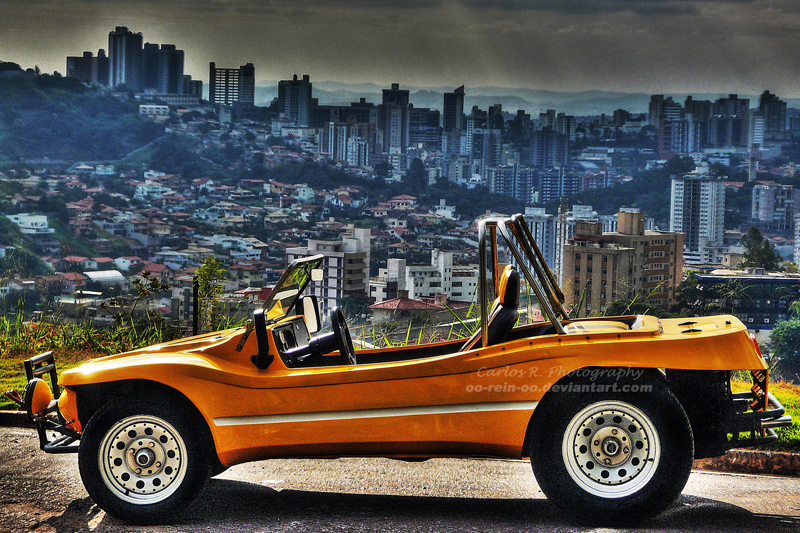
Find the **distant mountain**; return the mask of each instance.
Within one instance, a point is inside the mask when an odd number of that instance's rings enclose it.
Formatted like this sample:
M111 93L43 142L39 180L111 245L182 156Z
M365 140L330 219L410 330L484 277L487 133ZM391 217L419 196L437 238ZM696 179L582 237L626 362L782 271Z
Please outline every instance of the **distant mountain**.
M465 87L465 110L467 114L475 104L482 109L487 109L489 105L502 104L504 110L514 114L519 108L536 115L551 108L569 114L586 115L612 114L615 109L623 108L633 112L645 112L651 95L629 93L594 91L588 91L573 93L526 89L514 89L494 87ZM374 84L348 84L340 82L313 82L313 97L318 99L321 105L348 105L364 97L367 102L379 104L382 98L382 90L387 87ZM424 87L402 86L410 91L410 100L415 107L442 109L443 93L453 91L456 87ZM277 81L258 82L256 89L256 104L267 105L277 96Z
M469 112L474 105L485 110L491 105L502 104L504 111L514 114L520 108L535 116L549 109L579 116L597 116L601 114L611 115L616 109L624 109L633 113L647 113L651 94L602 91L563 92L523 88L481 87L467 87L465 89L465 112ZM381 92L386 86L368 83L353 84L312 80L314 97L323 105L348 105L364 97L367 101L378 105L381 101ZM410 99L413 106L442 109L443 93L453 91L456 87L425 87L401 86L411 91ZM267 105L277 96L277 81L263 81L256 85L256 104ZM694 100L715 100L729 95L724 93L697 93L691 95ZM758 105L759 95L739 94L740 97L749 98L751 108ZM682 103L688 93L663 93ZM800 99L784 98L789 107L800 107Z

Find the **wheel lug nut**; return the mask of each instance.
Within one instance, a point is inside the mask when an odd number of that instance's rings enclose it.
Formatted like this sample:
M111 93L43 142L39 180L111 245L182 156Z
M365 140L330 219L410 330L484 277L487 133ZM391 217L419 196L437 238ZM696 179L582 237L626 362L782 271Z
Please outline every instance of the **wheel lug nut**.
M154 442L150 442L149 445L149 447L153 448L155 445L155 443Z
M158 468L159 468L163 465L159 462L157 462L156 464L155 462L155 467Z
M616 429L612 429L611 433L614 435L617 435L618 434L618 430Z
M140 474L141 474L142 470L141 468L137 468L135 471L137 475Z
M624 447L623 450L623 452L627 454L630 451L628 447Z
M596 440L592 443L596 446L598 446L600 443L600 441L598 440Z

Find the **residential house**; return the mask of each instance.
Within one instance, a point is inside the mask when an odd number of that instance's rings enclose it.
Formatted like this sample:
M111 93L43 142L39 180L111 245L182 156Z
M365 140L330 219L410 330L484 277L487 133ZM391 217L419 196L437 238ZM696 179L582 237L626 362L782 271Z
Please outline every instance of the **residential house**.
M63 294L70 294L75 292L85 284L88 278L82 274L77 272L60 272L56 274L61 278L60 287L60 292Z

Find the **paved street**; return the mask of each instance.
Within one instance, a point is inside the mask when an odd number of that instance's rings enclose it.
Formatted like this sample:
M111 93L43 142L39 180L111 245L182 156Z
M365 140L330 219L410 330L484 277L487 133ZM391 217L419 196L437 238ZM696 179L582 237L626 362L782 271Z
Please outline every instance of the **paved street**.
M277 460L240 465L211 480L201 499L173 525L156 527L132 527L106 515L93 504L80 483L75 455L49 455L39 452L34 430L0 427L0 532L127 532L131 531L178 532L323 532L374 531L397 532L524 531L561 532L616 531L582 526L567 519L545 500L535 483L528 462L489 460L433 460L415 464L383 459ZM748 532L795 532L800 530L800 479L694 472L680 500L667 511L635 531Z

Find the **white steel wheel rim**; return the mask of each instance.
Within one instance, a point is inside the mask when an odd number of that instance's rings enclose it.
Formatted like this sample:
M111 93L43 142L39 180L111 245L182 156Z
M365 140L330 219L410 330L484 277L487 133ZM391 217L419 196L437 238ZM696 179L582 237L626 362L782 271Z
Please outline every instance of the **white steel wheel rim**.
M568 424L562 443L562 457L570 477L580 488L593 495L606 498L622 498L640 491L654 477L661 455L661 446L657 431L649 417L633 405L617 401L601 401L588 406L575 415Z
M98 459L99 467L103 482L118 498L129 503L141 505L152 504L165 500L180 487L187 471L187 450L184 440L173 426L162 419L153 416L139 415L126 418L116 423L107 431L102 440Z

